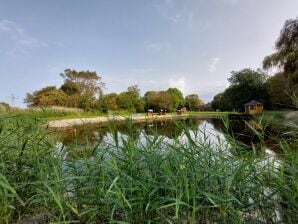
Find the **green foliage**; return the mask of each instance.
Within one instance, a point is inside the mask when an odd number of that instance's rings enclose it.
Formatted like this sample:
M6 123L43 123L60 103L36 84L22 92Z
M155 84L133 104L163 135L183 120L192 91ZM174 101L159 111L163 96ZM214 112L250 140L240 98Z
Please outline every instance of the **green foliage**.
M197 110L198 106L202 104L203 104L203 102L199 97L197 94L190 94L192 95L187 95L185 98L185 106L186 106L188 110L192 111Z
M84 146L79 147L74 139L72 147L66 148L59 146L51 134L35 119L25 116L0 116L0 223L14 223L26 216L38 223L213 223L297 223L297 197L298 193L297 184L297 142L280 142L284 150L284 161L277 170L275 160L261 160L254 152L240 153L244 149L232 139L230 144L212 145L207 135L202 139L195 136L205 130L198 130L194 127L185 128L182 123L178 129L182 129L187 140L182 143L175 140L168 142L159 137L145 136L145 141L139 144L130 136L124 137L118 136L114 128L114 142L90 147L88 143ZM232 156L233 151L238 152L238 156Z
M127 91L120 93L116 98L117 105L119 109L123 109L126 110L133 112L143 112L144 110L144 102L140 95L140 90L137 85L135 85L127 88Z
M104 95L102 100L103 102L103 104L105 104L107 108L107 110L115 111L118 110L117 97L118 97L117 93L109 93L111 94L106 94Z
M64 80L64 84L58 89L54 86L45 87L40 90L36 91L32 94L28 93L25 100L29 107L43 106L63 106L83 108L83 109L88 110L94 109L98 107L98 99L102 94L102 87L105 85L101 82L101 78L95 72L85 71L80 71L78 72L74 70L66 69L61 76Z
M84 71L80 71L78 72L74 70L66 69L62 75L60 76L64 78L64 83L60 88L65 91L71 96L68 101L68 106L78 107L82 108L86 110L96 108L98 104L98 100L102 95L102 88L105 84L101 82L101 77L98 76L96 72Z
M9 104L4 102L0 102L0 112L6 112L10 110L11 108Z
M238 71L233 71L231 76L229 79L230 85L224 92L219 94L214 97L212 104L212 108L225 111L229 111L233 110L242 111L244 110L244 104L254 99L263 103L267 106L269 99L268 92L265 83L267 77L262 71L258 70L246 69Z
M280 35L275 45L277 51L271 55L265 57L263 63L263 68L268 69L273 67L277 67L282 68L284 73L287 78L288 84L288 90L292 96L292 101L294 105L298 106L296 103L297 97L296 93L298 92L298 18L294 19L290 19L286 21L280 33Z
M60 89L58 89L54 86L47 86L49 87L45 87L40 90L36 91L32 94L28 93L27 94L25 101L25 103L27 103L29 107L44 106L44 107L49 106L65 106L67 102L67 96L65 92Z
M171 112L175 110L175 103L171 94L167 91L158 91L160 92L154 91L150 91L146 93L145 94L144 98L145 100L146 110L151 109L152 109L156 112L158 112L161 110L166 110L169 112Z
M184 99L183 94L179 89L175 88L170 88L166 91L172 96L173 106L174 109L178 109L184 106Z
M293 107L291 96L291 95L288 89L288 84L287 79L282 71L281 73L277 73L269 78L268 79L265 84L268 90L269 97L270 101L270 108L275 109L289 108Z

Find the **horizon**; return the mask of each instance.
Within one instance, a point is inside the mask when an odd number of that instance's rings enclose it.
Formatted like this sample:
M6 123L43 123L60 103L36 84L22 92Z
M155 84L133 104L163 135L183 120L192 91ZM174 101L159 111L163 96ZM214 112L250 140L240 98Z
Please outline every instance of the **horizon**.
M175 87L182 91L185 96L192 93L197 94L206 103L211 101L215 95L224 90L228 84L227 78L231 75L231 71L238 71L245 68L257 69L261 67L263 58L274 52L274 45L285 20L297 18L298 1L292 0L279 1L275 0L257 0L245 1L241 0L183 1L171 0L157 1L90 1L86 2L68 0L43 2L31 0L25 2L16 0L6 1L0 0L0 72L1 76L0 93L0 102L6 102L13 106L25 107L23 100L28 92L31 93L44 87L54 85L58 87L64 82L60 75L66 69L85 70L96 71L106 85L104 93L119 92L125 91L130 85L138 85L142 95L149 90L165 90L171 87Z

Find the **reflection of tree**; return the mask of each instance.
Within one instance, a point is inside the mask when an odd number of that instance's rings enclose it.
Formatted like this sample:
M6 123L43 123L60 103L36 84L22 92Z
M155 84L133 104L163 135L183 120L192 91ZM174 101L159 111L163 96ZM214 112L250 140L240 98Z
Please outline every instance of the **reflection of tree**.
M145 133L148 135L152 135L154 136L159 135L167 137L171 139L177 138L177 137L181 136L185 128L188 129L188 128L192 128L195 127L196 129L201 122L200 120L186 119L185 120L165 121L155 121L151 123L147 123L147 124L144 128Z
M141 132L145 125L145 123L134 123L130 121L126 123L115 124L112 128L120 133L120 134L125 135L130 137L135 141L137 141L140 137Z
M103 140L103 139L107 134L109 130L107 126L89 125L81 125L83 126L78 126L73 128L61 129L55 131L59 137L59 139L64 145L69 146L73 144L81 146L91 146L95 144L100 144Z
M226 127L221 119L210 119L209 122L213 125L215 129L228 135L245 144L246 145L250 145L253 143L257 143L261 142L255 131L251 128L254 124L249 121L246 121L241 119L237 120L229 120L228 122L228 126Z
M165 136L172 139L182 134L183 129L181 129L178 125L177 127L174 123L165 121L155 121L155 122L147 124L144 129L146 134L149 135L158 136L156 135Z

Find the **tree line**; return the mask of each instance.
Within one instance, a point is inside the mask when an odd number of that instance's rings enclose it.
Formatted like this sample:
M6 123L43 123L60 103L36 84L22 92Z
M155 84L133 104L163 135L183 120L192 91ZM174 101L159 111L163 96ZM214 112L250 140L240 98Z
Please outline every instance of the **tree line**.
M238 71L233 71L230 78L228 80L230 84L223 92L216 95L212 102L213 109L228 111L234 110L241 111L244 109L243 105L251 100L257 100L263 103L266 109L275 109L298 108L298 18L294 19L290 19L286 21L275 44L276 52L264 58L263 63L263 69L253 70L249 68ZM270 69L277 69L277 72L273 76L269 77L264 71L270 71Z
M211 103L213 110L230 111L243 111L244 104L254 99L263 103L266 109L273 109L294 108L298 108L298 18L294 19L290 19L286 21L275 44L276 52L264 58L263 63L263 69L253 70L249 68L231 72L231 76L228 80L230 84L223 92L216 95ZM103 94L104 84L99 76L95 72L66 69L61 76L64 80L63 85L59 88L52 86L45 87L26 96L25 101L29 107L34 106L61 106L82 108L86 110L99 110L103 112L119 110L127 110L133 112L143 112L152 109L156 111L164 109L168 111L172 111L185 107L189 110L196 110L199 105L203 103L197 94L193 94L189 95L184 98L182 92L176 88L172 88L162 91L148 91L142 96L137 85L129 86L127 90L118 94L116 93ZM275 68L278 71L273 76L269 76L265 73Z
M141 96L139 87L136 85L129 86L126 91L119 93L112 93L104 94L103 90L105 85L101 80L101 78L96 72L86 71L79 71L67 69L60 76L65 80L61 87L57 88L56 86L48 86L32 93L27 93L25 101L29 107L39 107L58 106L82 108L85 110L98 110L104 112L122 110L126 110L132 112L143 112L152 109L155 111L166 110L171 112L186 106L190 110L195 110L199 105L203 103L197 94L193 94L189 95L184 98L182 92L176 88L170 88L164 91L147 91L144 96Z

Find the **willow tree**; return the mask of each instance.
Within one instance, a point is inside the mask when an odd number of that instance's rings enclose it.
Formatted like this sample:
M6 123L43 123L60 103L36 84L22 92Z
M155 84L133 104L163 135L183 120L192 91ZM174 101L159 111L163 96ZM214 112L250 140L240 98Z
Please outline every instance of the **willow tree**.
M289 94L292 99L294 105L298 106L298 17L295 19L290 19L286 21L275 44L276 52L270 55L265 57L263 63L263 68L267 70L276 67L283 71L285 76L288 82L286 93Z

